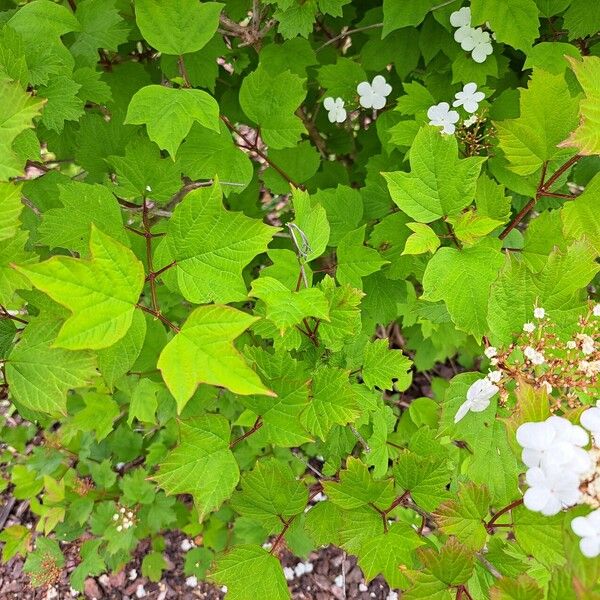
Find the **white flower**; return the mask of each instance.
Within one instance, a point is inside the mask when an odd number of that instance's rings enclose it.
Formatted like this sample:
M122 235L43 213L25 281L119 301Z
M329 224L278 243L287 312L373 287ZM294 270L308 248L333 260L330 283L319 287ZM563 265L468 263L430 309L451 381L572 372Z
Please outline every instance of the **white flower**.
M463 125L468 128L475 124L476 123L478 119L477 115L472 115L467 119L463 120Z
M545 316L545 309L541 307L535 307L534 310L534 317L537 319L543 319Z
M295 577L294 569L290 567L284 567L283 572L284 572L284 576L287 581L292 581Z
M470 7L463 7L458 10L450 14L450 22L453 27L457 27L470 26L471 22L471 12Z
M459 119L459 115L457 111L451 110L448 102L442 102L430 107L427 112L427 116L430 120L428 124L442 127L442 133L451 134L455 133L455 124Z
M523 331L527 333L531 333L534 332L535 328L535 324L531 322L530 322L523 324Z
M192 576L187 577L185 581L186 586L193 588L197 587L198 583L197 577L192 575Z
M547 393L547 394L551 394L553 390L553 388L551 384L549 382L545 381L542 384L544 387Z
M359 100L360 104L365 108L382 109L386 103L386 97L391 93L392 88L386 81L382 75L376 75L370 85L367 81L359 83L357 87L357 91L360 97Z
M525 465L532 468L540 467L545 470L551 468L563 468L574 474L582 473L590 467L590 459L587 452L581 448L589 442L589 436L581 427L574 425L564 418L556 416L552 416L542 422L530 422L522 424L517 430L516 434L517 442L523 447L522 458Z
M470 386L467 392L467 399L459 408L454 418L455 424L459 421L470 411L477 412L481 412L489 407L491 398L498 392L499 388L495 385L486 377L476 381Z
M490 371L487 376L488 379L493 383L497 383L501 380L503 375L502 371L498 370L494 371Z
M484 63L487 57L493 53L493 47L492 47L490 34L479 27L474 29L472 35L474 46L471 53L473 60L478 63Z
M344 100L339 97L334 99L333 97L326 97L323 103L324 107L328 112L328 118L331 123L341 123L345 121L347 116L346 108L345 110L344 105Z
M497 353L497 349L492 346L488 346L484 351L485 356L489 358L493 358L496 357Z
M577 346L576 342L573 340L569 340L566 345L568 349L575 349Z
M587 355L593 353L595 349L594 339L590 336L586 334L578 334L577 337L581 342L581 349L583 353Z
M526 358L527 358L531 361L533 365L540 365L545 362L545 358L542 352L535 350L532 346L527 346L524 350L524 354Z
M581 360L578 365L578 370L584 372L588 377L592 377L600 372L600 360L590 361L585 360Z
M596 558L600 553L600 508L587 515L574 518L570 525L575 534L582 538L579 543L581 551L587 558Z
M556 515L562 508L574 505L580 497L579 484L579 477L574 473L566 472L562 469L558 468L543 469L535 467L528 470L526 474L526 481L529 486L523 497L524 505L530 510L541 513L546 516Z
M116 528L117 532L121 532L123 530L123 526L122 525L118 525Z
M583 412L580 417L580 422L582 426L586 429L591 432L595 439L595 440L600 441L600 407L596 406L588 409Z
M594 316L599 317L600 317L600 304L596 304L593 308L592 312Z
M474 29L469 25L465 25L460 27L455 31L454 36L455 41L459 43L463 49L468 51L472 50L473 45L472 41L473 33ZM467 47L462 46L464 43Z
M150 185L146 185L145 190L148 192L152 192L152 189Z
M485 98L485 94L483 92L477 91L477 85L473 81L464 85L463 90L455 94L456 99L453 103L453 107L463 106L466 111L470 113L475 113L478 109L478 104Z

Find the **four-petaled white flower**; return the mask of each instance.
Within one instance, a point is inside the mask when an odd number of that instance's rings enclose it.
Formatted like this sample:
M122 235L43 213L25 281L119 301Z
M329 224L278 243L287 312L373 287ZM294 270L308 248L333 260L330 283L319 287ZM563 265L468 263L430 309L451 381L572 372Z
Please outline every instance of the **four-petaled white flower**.
M543 469L536 467L528 470L526 474L526 481L529 487L523 496L524 505L530 510L541 513L546 516L551 516L556 514L562 509L576 504L580 496L579 485L579 477L574 473L566 472L560 468L553 468Z
M532 364L538 366L544 364L545 360L544 354L540 351L538 351L531 346L527 346L524 350L524 354L526 358L530 360Z
M594 558L600 555L600 508L585 516L581 516L574 518L570 525L575 534L582 538L579 543L581 552L588 558Z
M535 324L531 322L530 322L523 324L523 331L527 333L532 333L535 329Z
M545 316L545 309L541 307L535 307L534 310L534 317L537 319L543 319Z
M472 113L477 112L479 104L485 97L484 92L477 91L477 85L473 81L464 85L463 90L455 94L456 99L453 103L453 107L457 107L462 106L467 112Z
M358 84L357 89L360 105L365 108L382 109L386 103L386 97L391 93L392 88L386 81L382 75L378 75L373 78L372 83L365 81Z
M323 103L324 107L328 112L328 118L331 123L341 123L345 121L347 116L347 112L344 106L345 103L343 99L339 97L334 99L333 97L326 97Z
M458 111L450 110L450 104L446 102L442 102L430 107L427 112L427 116L430 120L428 124L432 125L442 127L442 133L453 134L456 128L455 124L459 119Z
M492 346L488 346L484 351L485 356L489 358L494 358L497 354L497 349Z
M503 375L502 371L498 370L494 370L496 371L490 371L487 376L487 377L493 384L498 383L502 379Z
M599 317L600 317L600 304L596 304L593 308L592 312L594 316Z
M476 381L470 386L467 392L467 399L459 408L454 418L455 423L461 420L469 411L476 412L481 412L488 408L491 399L500 389L487 377Z

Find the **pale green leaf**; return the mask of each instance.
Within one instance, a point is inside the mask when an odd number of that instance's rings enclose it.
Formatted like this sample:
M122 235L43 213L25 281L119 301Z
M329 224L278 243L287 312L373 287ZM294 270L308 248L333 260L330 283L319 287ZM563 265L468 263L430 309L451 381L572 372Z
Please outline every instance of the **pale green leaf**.
M393 390L404 391L409 387L412 380L410 369L412 364L409 358L403 355L402 351L398 349L389 349L389 339L377 339L372 342L368 342L364 349L362 375L365 384L372 389L377 387L383 390Z
M423 223L418 223L406 223L406 227L415 232L406 239L405 247L401 255L416 255L428 252L433 253L439 248L441 242L437 234L427 225Z
M0 182L0 241L12 238L15 236L20 225L20 218L23 207L21 200L21 184L15 185L11 183Z

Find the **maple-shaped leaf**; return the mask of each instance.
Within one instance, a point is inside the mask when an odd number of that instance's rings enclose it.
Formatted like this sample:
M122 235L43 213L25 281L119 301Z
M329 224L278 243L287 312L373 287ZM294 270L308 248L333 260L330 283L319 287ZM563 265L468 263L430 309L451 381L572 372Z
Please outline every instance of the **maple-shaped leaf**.
M339 241L336 252L337 259L336 274L336 278L340 284L346 284L358 289L362 289L362 278L379 270L381 267L389 262L381 257L378 251L364 245L364 239L366 224L361 227L349 232Z
M1 242L0 247L0 304L7 305L12 304L16 290L21 289L30 289L30 284L28 279L21 273L16 270L12 267L13 263L17 263L21 265L25 265L36 262L36 255L27 249L28 239L28 232L19 228L14 236Z
M96 440L100 441L106 437L113 429L113 421L119 417L120 411L119 406L111 396L94 392L88 392L81 395L86 406L76 413L71 422L67 427L72 427L76 430L83 431L94 431Z
M39 96L47 100L42 113L41 121L47 128L60 133L64 127L65 121L77 121L84 113L84 102L78 95L81 85L75 82L72 78L65 75L61 75L52 78L46 86L41 86L38 91Z
M272 74L261 63L255 71L244 77L239 94L240 105L246 115L261 127L261 135L267 145L274 148L283 148L296 146L301 134L305 132L305 128L300 118L294 113L307 95L303 85L304 80L288 71L282 73Z
M471 549L461 543L454 537L450 537L442 547L438 550L431 548L417 550L419 557L431 573L440 581L446 584L448 587L466 583L471 576L474 566L474 557Z
M571 201L565 204L560 212L565 237L575 240L586 238L588 242L592 245L596 254L600 253L600 215L597 209L597 199L600 192L600 174L596 174L590 182L585 186L585 190L579 195Z
M382 574L390 586L396 588L406 586L407 580L402 570L415 565L415 550L425 543L408 523L397 522L389 526L388 530L376 535L365 537L356 552L358 559L358 564L362 570L367 581L374 579L377 575Z
M227 586L227 600L247 600L251 596L257 598L273 600L290 600L290 595L281 565L276 557L259 546L247 545L240 545L220 556L216 560L207 579L217 584Z
M158 365L164 380L177 402L179 413L201 383L225 387L238 394L258 394L275 395L263 385L258 376L246 363L241 355L233 345L233 340L246 330L257 318L228 306L206 305L197 308L192 312L180 330L163 349L158 360Z
M252 436L259 443L263 440L267 443L285 447L296 447L313 440L300 422L299 416L309 402L309 386L310 376L305 364L293 358L285 351L281 349L272 354L261 348L253 347L245 350L245 354L252 362L262 379L269 382L269 386L277 396L274 398L262 395L243 396L239 399L241 403L262 418L262 427Z
M600 112L598 108L600 101L600 57L594 56L585 56L581 61L571 57L566 57L583 90L586 97L580 101L579 109L580 117L580 124L560 146L576 148L579 154L586 155L600 154Z
M457 328L480 338L487 330L487 317L490 286L496 279L504 261L500 248L500 242L491 238L485 238L476 245L459 250L454 248L446 247L439 249L427 264L423 278L423 299L433 302L444 300L451 317Z
M137 0L135 4L136 22L142 34L152 47L165 54L180 55L196 52L206 45L211 38L216 33L223 4L215 2L204 2L200 3L195 0L174 0L167 2L160 0Z
M441 504L436 511L436 521L443 532L449 535L455 535L463 544L472 549L480 549L485 542L487 535L483 522L489 511L490 496L486 486L477 486L474 482L460 485L455 499L449 500Z
M29 409L54 415L66 414L67 394L68 390L89 386L95 374L95 361L92 353L85 351L72 351L52 346L62 323L55 318L39 317L30 320L19 341L8 356L5 367L7 380L11 394L20 404Z
M236 459L229 448L230 438L230 428L228 420L221 415L208 414L179 422L179 443L161 462L158 471L153 478L168 495L188 493L192 495L199 513L200 522L210 512L219 508L223 501L230 497L239 480L239 471Z
M412 363L408 357L404 356L401 350L389 348L389 339L377 339L372 342L368 342L364 349L364 360L362 370L362 377L366 385L372 389L377 387L383 390L391 390L395 388L399 391L404 391L409 387L412 380L410 369Z
M79 22L81 27L79 32L75 34L75 42L71 45L70 50L73 55L82 59L88 64L93 65L98 61L98 49L117 51L119 45L127 41L129 28L115 7L116 0L81 0L77 5L75 16Z
M387 509L395 498L394 486L392 479L375 480L366 465L359 458L349 457L347 463L346 468L339 473L339 481L323 481L324 490L330 501L344 509L352 509L374 503L381 511Z
M443 216L456 215L473 201L480 170L485 159L481 157L458 158L458 144L455 136L441 135L437 127L425 126L418 131L411 148L409 160L411 167L410 174L402 171L382 173L386 180L392 198L398 207L416 221L423 223L429 223Z
M535 173L542 167L543 163L556 157L562 151L557 147L577 125L577 100L571 96L563 74L555 75L539 69L535 69L529 82L528 88L520 92L520 113L518 118L493 122L496 129L500 147L509 163L511 171L524 176Z
M274 458L258 461L252 470L245 473L241 478L241 490L234 494L231 501L232 508L242 515L258 522L270 533L281 530L282 520L287 521L292 517L303 512L308 500L308 491L307 486L297 479L290 466Z
M312 400L300 416L301 421L308 430L322 439L326 437L334 424L345 425L354 421L361 414L356 394L348 380L348 372L339 368L321 367L314 372L312 382Z
M15 236L20 225L20 218L23 207L21 200L21 184L14 184L6 182L0 182L0 241L12 238Z
M164 202L172 198L182 186L180 168L171 160L161 158L159 149L155 144L141 136L136 136L127 145L125 149L125 156L108 156L108 161L116 170L118 186L115 191L116 195L129 199L137 199L145 197L158 202Z
M167 150L173 159L183 139L189 132L194 122L218 132L219 128L219 107L214 98L204 91L193 89L177 89L156 85L149 85L138 90L132 98L129 104L125 121L126 124L146 125L149 138L158 144L161 149Z
M221 186L216 182L212 187L191 191L178 206L169 222L164 242L165 265L174 260L178 261L174 269L180 291L187 300L194 303L220 302L225 303L247 299L246 286L242 277L242 270L256 255L265 251L277 229L266 225L259 220L248 217L242 213L229 211L223 208Z
M120 244L92 225L90 237L90 259L79 259L63 256L55 256L41 263L27 267L15 266L17 270L28 278L34 286L43 291L55 301L69 309L73 313L62 326L55 341L55 346L71 349L101 349L112 345L123 337L131 325L133 314L144 284L144 269L131 250Z
M402 490L409 491L414 502L423 509L430 511L438 507L441 502L450 498L450 493L446 489L451 479L451 472L447 465L446 459L433 456L422 456L408 450L402 450L396 461L393 472L395 480Z
M104 186L97 184L92 185L80 182L71 182L65 185L58 185L59 196L62 207L49 209L43 213L43 219L38 229L40 235L39 242L53 248L60 247L78 252L82 256L87 256L90 248L90 233L92 224L101 231L108 236L124 245L130 245L124 228L119 205L114 195Z
M22 131L33 127L32 119L40 114L41 109L46 101L40 98L34 97L24 92L18 82L11 82L3 78L0 82L0 96L1 100L0 107L0 180L4 180L21 175L24 167L20 162L15 153L12 146L15 139Z
M266 318L272 321L279 329L282 334L291 327L300 323L307 317L313 317L328 321L329 305L325 296L319 288L307 288L296 291L291 291L282 283L271 277L261 277L253 282L250 295L260 299L266 304Z
M515 578L503 577L495 581L495 585L490 590L490 596L491 600L542 600L546 597L544 591L533 577L524 573Z

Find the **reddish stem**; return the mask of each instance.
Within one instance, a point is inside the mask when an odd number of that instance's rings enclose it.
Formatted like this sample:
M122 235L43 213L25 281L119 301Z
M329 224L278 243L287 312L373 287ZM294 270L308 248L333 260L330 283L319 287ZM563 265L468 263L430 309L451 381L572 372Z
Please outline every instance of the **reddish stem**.
M259 416L256 420L254 424L251 429L250 429L242 435L235 439L230 443L229 448L231 449L244 440L253 434L261 428L263 424L262 417Z
M502 525L495 525L498 518L515 508L523 504L523 499L519 498L498 511L490 520L489 522L484 524L486 529L489 533L493 533L493 528Z

